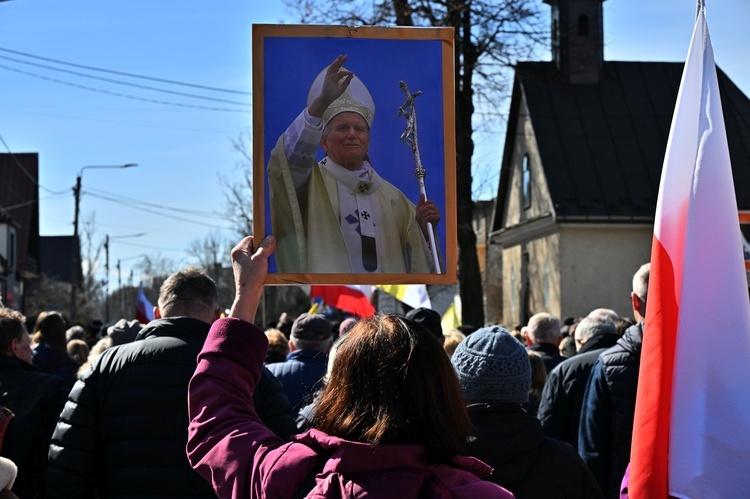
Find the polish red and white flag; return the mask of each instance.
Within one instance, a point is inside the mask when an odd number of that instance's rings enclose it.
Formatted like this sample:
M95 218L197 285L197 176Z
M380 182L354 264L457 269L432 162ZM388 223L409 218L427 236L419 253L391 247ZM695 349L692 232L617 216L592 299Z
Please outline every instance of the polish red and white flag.
M729 498L750 497L750 318L750 305L735 193L713 51L701 0L675 109L661 176L652 247L651 266L630 465L629 498Z

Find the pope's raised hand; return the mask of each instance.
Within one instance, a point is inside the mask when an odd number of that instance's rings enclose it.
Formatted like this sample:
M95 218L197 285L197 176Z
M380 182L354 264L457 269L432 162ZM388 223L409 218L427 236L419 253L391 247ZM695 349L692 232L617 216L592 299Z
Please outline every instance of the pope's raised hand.
M311 116L320 117L331 104L342 95L349 85L354 77L354 73L350 71L342 69L343 65L347 59L347 55L340 55L328 66L320 93L315 99L308 109Z

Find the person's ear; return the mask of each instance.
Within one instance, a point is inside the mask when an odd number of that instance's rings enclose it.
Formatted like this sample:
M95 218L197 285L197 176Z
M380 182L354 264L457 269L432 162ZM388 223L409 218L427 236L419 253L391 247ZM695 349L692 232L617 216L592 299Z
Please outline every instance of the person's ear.
M19 338L13 338L9 347L7 353L10 356L18 358L17 352L18 354L18 351L19 353L21 340L17 339Z
M326 135L322 135L320 141L320 145L323 150L326 154L328 154L327 137Z
M292 339L288 340L288 342L289 347L291 353L292 352L296 350L296 347Z
M641 301L637 294L635 292L631 292L631 305L633 310L635 311L639 311L640 309Z
M153 314L155 319L160 319L162 318L159 307L158 306L154 306L153 309Z

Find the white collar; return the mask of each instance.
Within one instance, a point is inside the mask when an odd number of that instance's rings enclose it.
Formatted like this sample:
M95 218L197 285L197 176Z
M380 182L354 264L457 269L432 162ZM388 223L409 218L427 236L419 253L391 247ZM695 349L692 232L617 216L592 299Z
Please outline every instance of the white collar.
M336 180L348 188L351 192L361 194L370 194L378 189L382 183L382 178L371 166L369 162L364 160L361 171L353 172L340 165L327 156L320 161L321 167L331 174Z

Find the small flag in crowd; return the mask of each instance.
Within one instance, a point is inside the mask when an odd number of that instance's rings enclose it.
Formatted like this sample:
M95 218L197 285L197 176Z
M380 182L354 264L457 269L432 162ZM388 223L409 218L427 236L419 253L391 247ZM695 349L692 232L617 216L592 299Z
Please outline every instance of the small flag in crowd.
M716 70L703 2L699 1L699 10L681 82L661 176L652 247L651 266L630 465L629 492L630 498L701 497L729 498L750 497L750 377L747 372L750 355L750 306L734 187Z
M377 288L389 294L405 304L413 308L431 308L431 301L427 291L426 285L378 285Z
M326 305L345 311L362 318L369 317L375 314L375 309L370 301L373 290L373 286L369 285L339 285L335 286L311 286L311 295L312 299L321 298Z
M153 306L145 295L142 284L139 287L137 296L136 313L136 319L139 323L146 324L153 320L154 320L153 310Z
M444 331L449 331L452 329L458 328L461 324L460 299L459 295L456 295L453 301L443 315L441 319L441 325Z

